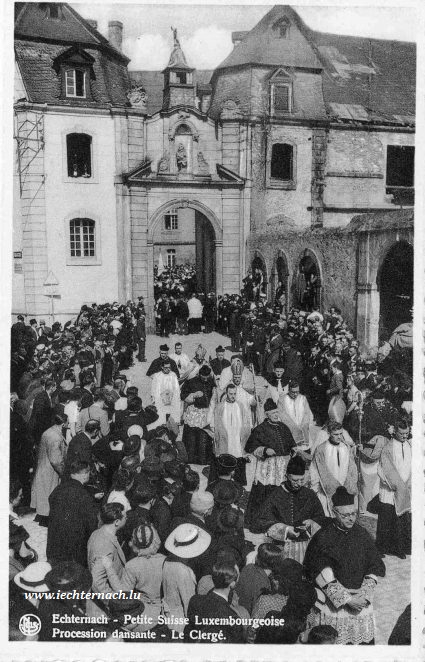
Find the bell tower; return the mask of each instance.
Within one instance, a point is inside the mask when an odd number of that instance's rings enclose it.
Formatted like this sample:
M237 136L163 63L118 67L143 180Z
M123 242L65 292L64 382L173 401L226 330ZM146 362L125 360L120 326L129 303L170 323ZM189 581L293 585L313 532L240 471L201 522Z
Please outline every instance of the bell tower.
M179 41L176 28L171 28L173 33L174 43L173 47L167 67L163 70L164 78L163 105L162 109L167 110L179 106L196 107L195 94L195 87L193 77L194 69L188 66L187 62Z

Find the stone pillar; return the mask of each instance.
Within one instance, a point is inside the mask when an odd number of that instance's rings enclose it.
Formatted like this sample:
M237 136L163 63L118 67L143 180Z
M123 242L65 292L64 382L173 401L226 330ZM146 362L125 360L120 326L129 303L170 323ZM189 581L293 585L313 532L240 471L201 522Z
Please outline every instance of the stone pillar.
M215 253L216 275L216 292L217 296L224 294L223 289L223 241L220 239L214 241L215 247Z
M312 131L312 169L311 192L311 202L312 212L311 222L312 226L319 227L323 226L323 212L324 202L323 198L325 182L325 174L327 150L328 130L324 128L314 128Z
M154 245L152 237L147 239L147 263L146 286L147 296L145 296L146 326L148 332L153 333L155 332L154 303Z
M366 283L357 283L357 338L362 349L368 349L377 348L378 344L379 332L380 300L380 296L376 284Z
M222 135L222 165L237 174L239 174L240 162L240 147L239 124L235 122L226 122L223 124Z

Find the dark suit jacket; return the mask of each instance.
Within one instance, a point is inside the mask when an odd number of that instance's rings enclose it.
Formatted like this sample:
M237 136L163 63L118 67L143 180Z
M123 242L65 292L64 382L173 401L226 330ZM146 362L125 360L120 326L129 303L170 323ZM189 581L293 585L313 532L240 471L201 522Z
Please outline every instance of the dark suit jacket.
M243 629L241 625L220 625L196 624L196 616L198 616L198 624L202 619L215 618L227 618L232 617L235 619L239 617L224 598L211 591L206 595L194 595L189 602L187 615L189 622L184 631L184 641L194 642L190 637L190 631L194 629L204 632L218 633L222 631L225 638L221 641L225 643L240 643L244 641ZM195 643L211 643L211 641L206 639L199 639Z
M50 509L46 555L49 560L75 561L87 568L87 545L90 535L97 527L97 518L98 508L94 500L80 482L69 477L55 488L49 498Z
M145 318L143 317L139 317L136 324L135 329L135 336L137 340L146 340L146 329Z

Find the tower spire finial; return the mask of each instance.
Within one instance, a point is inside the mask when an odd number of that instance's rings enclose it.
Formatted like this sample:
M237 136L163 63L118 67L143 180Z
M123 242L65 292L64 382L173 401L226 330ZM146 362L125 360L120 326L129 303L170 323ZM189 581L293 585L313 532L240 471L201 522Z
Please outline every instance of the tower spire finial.
M173 41L174 39L173 49L170 56L168 67L180 67L178 66L188 67L187 62L177 35L177 29L171 26L171 30L173 34Z

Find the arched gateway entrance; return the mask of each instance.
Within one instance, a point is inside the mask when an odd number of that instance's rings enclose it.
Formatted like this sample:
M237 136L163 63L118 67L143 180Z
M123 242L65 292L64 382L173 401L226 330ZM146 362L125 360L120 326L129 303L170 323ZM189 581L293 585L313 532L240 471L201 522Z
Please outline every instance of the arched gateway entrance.
M222 260L222 232L219 221L212 211L199 202L195 201L177 199L162 205L151 218L148 228L148 260L149 264L148 283L149 296L154 294L154 274L171 268L182 267L187 267L184 272L194 271L193 277L188 284L188 290L207 293L213 291L220 295L222 287L221 266Z
M379 340L387 340L396 327L402 323L411 321L411 310L413 302L413 247L405 241L400 241L393 245L385 256L377 277L377 282L380 298Z

